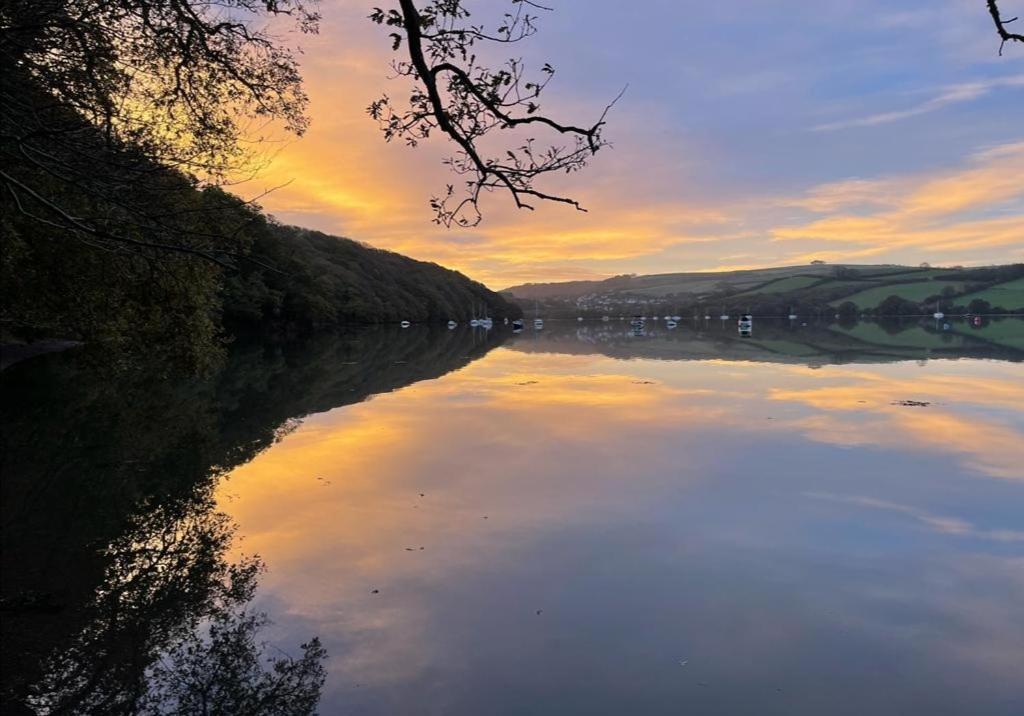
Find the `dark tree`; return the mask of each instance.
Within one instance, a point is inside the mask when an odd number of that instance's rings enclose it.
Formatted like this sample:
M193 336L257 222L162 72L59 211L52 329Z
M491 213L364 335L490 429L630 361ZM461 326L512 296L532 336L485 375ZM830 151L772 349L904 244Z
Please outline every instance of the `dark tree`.
M549 9L529 0L511 0L512 8L493 31L470 21L470 13L462 0L432 0L419 8L413 0L399 0L397 9L375 8L370 17L376 23L398 29L391 34L395 51L405 45L404 59L394 62L394 72L415 82L406 106L398 106L386 95L369 106L368 113L379 122L387 140L400 139L413 147L439 130L457 145L456 154L445 161L457 175L465 177L462 189L450 184L442 195L431 199L437 222L446 226L475 226L481 221L480 200L485 191L507 191L518 208L533 209L535 200L565 203L585 212L579 201L541 189L536 182L547 175L578 172L600 148L608 145L601 135L610 103L592 124L581 126L559 122L540 112L540 97L554 76L554 69L545 62L536 78L529 78L521 60L512 58L496 69L483 63L476 52L479 43L515 44L536 33L536 11ZM553 137L551 144L539 141L536 132L545 131ZM484 146L488 137L503 132L511 133Z
M858 305L850 301L845 301L838 306L837 311L842 317L856 317L859 313Z
M983 299L976 298L971 300L966 309L973 315L986 314L992 312L992 307L990 303Z
M306 100L294 54L260 22L277 17L289 17L301 32L316 32L319 16L302 0L7 0L1 15L0 57L7 71L30 81L54 103L69 108L98 129L109 145L130 146L163 165L180 168L188 173L222 178L240 156L239 140L253 131L253 122L283 121L289 130L299 134L306 128ZM37 109L48 103L38 97L3 97L5 109L11 112L30 99ZM9 138L28 150L26 160L40 160L31 150L34 137L23 134Z
M253 156L244 149L248 140L259 139L260 126L276 120L296 134L304 132L306 99L293 53L259 23L280 16L290 17L300 31L315 32L318 16L300 0L10 0L0 10L0 176L4 214L44 226L48 240L66 243L69 238L109 253L138 255L150 260L176 252L227 265L247 251L232 239L240 227L222 225L223 206L196 206L195 186L215 185L243 169ZM4 236L28 234L23 222L13 218Z
M878 315L887 316L902 316L917 315L921 313L921 309L918 304L914 302L897 295L890 295L885 299L876 307L875 311Z

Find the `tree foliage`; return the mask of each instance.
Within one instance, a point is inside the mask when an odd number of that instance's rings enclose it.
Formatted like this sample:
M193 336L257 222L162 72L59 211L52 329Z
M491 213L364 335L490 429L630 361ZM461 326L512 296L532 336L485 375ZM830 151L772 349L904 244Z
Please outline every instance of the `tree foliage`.
M501 295L455 271L427 262L417 261L392 252L372 248L351 240L327 235L320 232L268 223L256 235L252 253L260 258L260 263L250 264L228 277L224 298L225 319L230 326L243 332L281 330L291 333L308 332L342 324L409 321L441 323L454 319L461 321L486 314L494 318L521 316L520 309ZM265 271L263 263L280 267L280 271Z
M3 37L0 52L5 67L35 85L41 93L98 129L108 146L131 147L149 159L190 173L223 177L240 153L239 141L251 128L250 123L277 119L298 134L307 127L306 102L294 53L260 22L287 17L300 32L316 32L319 17L304 0L8 0L3 13ZM47 124L30 134L23 133L14 138L32 160L41 161L40 141L68 129L69 125ZM25 104L8 95L9 108L30 115L42 106L38 101Z

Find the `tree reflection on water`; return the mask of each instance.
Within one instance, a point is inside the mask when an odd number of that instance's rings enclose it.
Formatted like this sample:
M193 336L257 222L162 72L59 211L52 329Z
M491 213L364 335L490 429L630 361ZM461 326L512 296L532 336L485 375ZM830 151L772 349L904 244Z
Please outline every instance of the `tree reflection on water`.
M260 639L267 616L249 607L264 565L257 556L229 559L236 526L214 506L213 492L221 475L267 448L303 416L353 402L458 368L492 349L501 339L467 332L367 331L290 347L237 347L223 369L203 378L170 379L164 365L111 368L90 351L41 357L4 370L2 455L3 485L3 702L5 714L305 714L314 712L325 677L325 652L317 637L283 650Z

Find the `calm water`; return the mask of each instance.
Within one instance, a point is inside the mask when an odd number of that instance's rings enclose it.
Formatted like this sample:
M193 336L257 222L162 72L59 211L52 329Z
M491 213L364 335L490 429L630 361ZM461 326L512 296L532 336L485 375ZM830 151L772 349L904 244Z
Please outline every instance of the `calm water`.
M83 356L64 354L30 360L4 371L4 687L8 698L32 693L36 704L114 703L146 677L147 654L158 654L186 626L220 565L257 553L267 565L249 605L272 619L263 637L287 652L316 634L329 653L320 710L324 714L1024 714L1024 321L988 323L803 326L758 322L751 338L739 338L732 325L650 327L638 336L621 322L555 323L516 335L429 330L371 331L284 350L238 350L224 371L204 381L177 381L109 373ZM155 544L175 546L167 569L139 569L138 546ZM196 546L180 536L211 520L236 536Z

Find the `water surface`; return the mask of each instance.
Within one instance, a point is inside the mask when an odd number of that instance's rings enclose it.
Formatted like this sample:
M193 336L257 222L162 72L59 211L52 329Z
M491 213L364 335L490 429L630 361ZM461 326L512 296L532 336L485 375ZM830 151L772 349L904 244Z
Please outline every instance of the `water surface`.
M322 714L821 714L1018 714L1024 712L1024 331L1022 322L822 326L759 322L749 339L716 322L669 329L652 323L639 332L617 322L558 322L516 335L434 331L375 332L282 353L237 355L229 371L183 398L153 397L154 406L88 440L89 455L52 428L40 438L39 425L20 424L11 459L24 475L87 469L123 487L123 462L135 449L159 458L141 472L192 486L209 474L210 508L238 525L229 558L257 552L267 564L252 604L274 620L265 636L285 650L317 634L329 653ZM53 355L4 372L37 388L83 382ZM56 627L47 648L61 649L81 626ZM168 404L183 407L165 418L174 429L145 429ZM99 566L80 580L82 596L101 578ZM96 466L97 445L118 455ZM65 522L76 508L48 505ZM46 579L37 575L31 589L45 592ZM140 431L154 443L137 447Z

